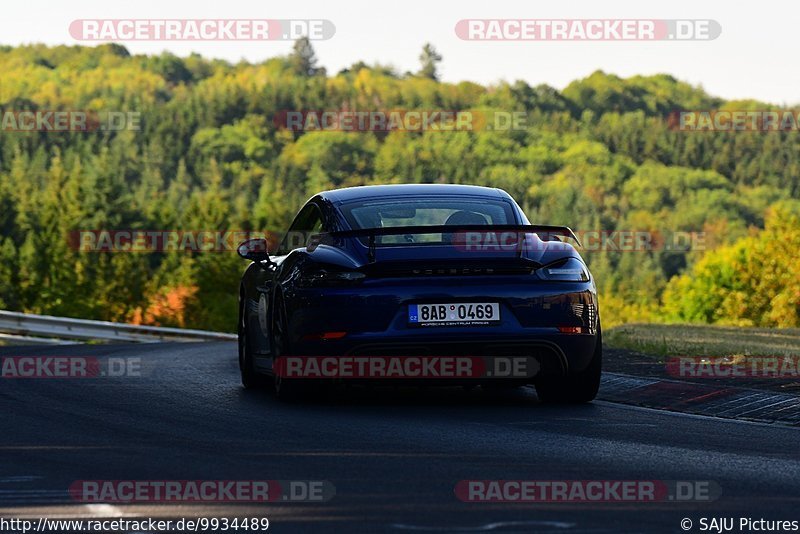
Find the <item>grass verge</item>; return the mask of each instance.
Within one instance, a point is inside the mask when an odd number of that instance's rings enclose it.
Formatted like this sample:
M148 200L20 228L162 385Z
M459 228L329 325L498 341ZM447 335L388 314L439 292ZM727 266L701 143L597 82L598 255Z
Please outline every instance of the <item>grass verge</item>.
M661 360L666 356L777 356L800 355L800 329L778 329L731 327L707 325L659 324L626 324L603 331L604 345L613 348L630 350L649 355Z

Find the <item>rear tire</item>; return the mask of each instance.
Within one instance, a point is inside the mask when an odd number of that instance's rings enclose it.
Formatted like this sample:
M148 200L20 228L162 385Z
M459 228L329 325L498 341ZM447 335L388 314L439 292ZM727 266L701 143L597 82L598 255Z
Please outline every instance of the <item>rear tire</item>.
M281 368L287 368L278 361L291 354L289 346L288 323L284 306L281 298L277 298L274 306L273 335L273 374L275 397L282 401L299 401L303 396L306 384L306 380L281 377L275 370Z
M600 383L602 363L602 336L599 324L595 349L591 361L586 369L578 373L573 373L563 377L554 377L542 378L534 384L539 398L542 402L553 403L584 403L591 402L597 395Z
M239 315L238 338L239 365L242 385L246 389L256 389L264 387L267 383L264 376L256 371L254 367L254 362L251 351L249 347L249 341L247 325L244 308L245 297L242 297Z

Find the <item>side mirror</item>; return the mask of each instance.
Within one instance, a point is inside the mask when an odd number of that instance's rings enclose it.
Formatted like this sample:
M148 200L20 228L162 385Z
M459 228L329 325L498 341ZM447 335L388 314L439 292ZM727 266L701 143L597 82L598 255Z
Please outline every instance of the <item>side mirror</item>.
M238 255L245 259L247 259L257 263L260 263L265 261L271 264L273 263L269 255L267 239L261 238L254 238L242 242L237 249Z

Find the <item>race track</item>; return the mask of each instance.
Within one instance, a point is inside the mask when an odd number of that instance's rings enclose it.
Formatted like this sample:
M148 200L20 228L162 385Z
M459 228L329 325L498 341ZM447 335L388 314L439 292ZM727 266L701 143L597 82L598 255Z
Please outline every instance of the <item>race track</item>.
M200 517L268 516L271 532L681 532L680 520L690 518L697 532L699 518L723 516L797 520L800 515L800 429L679 414L601 402L580 406L539 405L532 388L500 393L454 389L345 390L323 400L297 404L280 403L267 391L244 391L239 383L235 343L166 344L1 347L0 356L49 355L141 359L141 376L81 379L0 379L0 515L7 517ZM67 489L78 480L324 480L335 486L335 496L327 502L120 504L86 504L72 499ZM467 503L457 499L453 489L459 480L611 480L716 481L723 494L714 502L538 503Z

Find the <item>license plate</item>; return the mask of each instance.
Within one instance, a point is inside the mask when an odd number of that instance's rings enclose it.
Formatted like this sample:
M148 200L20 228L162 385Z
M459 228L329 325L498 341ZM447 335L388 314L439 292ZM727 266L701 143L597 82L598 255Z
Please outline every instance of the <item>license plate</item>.
M499 323L500 319L500 307L498 303L439 303L435 304L419 304L409 305L408 312L408 320L410 325L427 326L452 326L475 325L489 325Z

